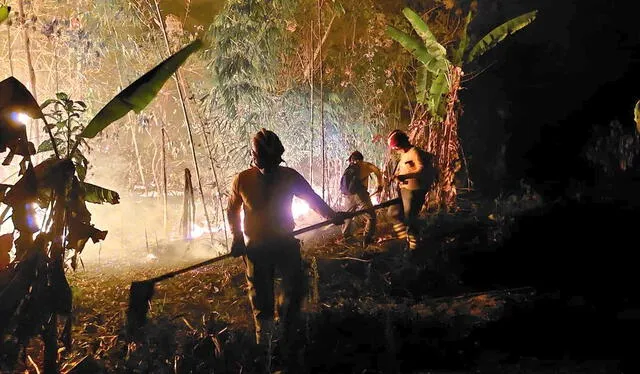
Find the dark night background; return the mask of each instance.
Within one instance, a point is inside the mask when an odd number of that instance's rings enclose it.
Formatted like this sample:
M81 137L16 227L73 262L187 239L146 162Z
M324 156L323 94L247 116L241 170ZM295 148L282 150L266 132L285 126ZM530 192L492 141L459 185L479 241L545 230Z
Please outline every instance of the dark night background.
M466 154L471 154L471 175L478 189L489 196L517 190L521 179L527 182L549 202L555 202L518 219L511 238L495 252L464 259L467 283L480 287L532 285L541 292L554 290L556 296L527 311L514 311L512 321L501 324L486 335L500 348L521 355L557 359L567 355L584 359L623 359L622 372L638 372L632 340L640 331L640 303L636 287L638 283L635 256L638 209L638 167L606 178L582 156L595 126L605 129L614 119L630 130L634 127L633 108L640 95L640 30L636 18L638 14L636 1L572 1L482 1L473 31L482 34L504 20L533 9L539 9L538 18L526 29L483 56L471 70L488 69L467 84L462 97L464 108L460 129ZM584 192L581 199L574 198L576 189Z
M571 178L593 183L593 173L578 155L589 136L593 125L606 126L616 118L625 126L633 126L633 106L640 97L640 32L637 25L637 2L597 0L581 1L525 0L527 1L481 1L478 16L472 24L475 33L481 34L509 18L534 9L539 9L538 18L529 27L480 58L473 70L488 69L468 83L462 97L464 113L460 127L466 153L473 153L471 171L477 187L488 192L495 193L501 188L509 189L523 178L542 194L552 198L562 195ZM504 143L504 170L500 170L502 159L496 153ZM504 185L496 182L506 178Z

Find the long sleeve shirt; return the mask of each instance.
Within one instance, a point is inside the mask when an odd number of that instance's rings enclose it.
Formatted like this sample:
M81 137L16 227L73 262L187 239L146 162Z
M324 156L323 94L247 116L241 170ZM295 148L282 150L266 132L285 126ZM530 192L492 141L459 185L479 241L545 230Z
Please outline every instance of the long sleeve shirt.
M365 189L368 189L369 177L370 174L375 174L377 181L377 186L382 186L383 184L382 174L379 168L373 164L365 161L361 161L359 167L360 179Z
M227 214L232 234L236 237L243 235L241 227L241 208L244 212L244 234L247 239L247 245L291 237L295 225L291 208L294 195L306 201L313 210L327 218L332 217L335 213L313 190L307 181L295 169L279 166L270 174L264 174L257 168L248 169L238 174L234 179L228 203Z

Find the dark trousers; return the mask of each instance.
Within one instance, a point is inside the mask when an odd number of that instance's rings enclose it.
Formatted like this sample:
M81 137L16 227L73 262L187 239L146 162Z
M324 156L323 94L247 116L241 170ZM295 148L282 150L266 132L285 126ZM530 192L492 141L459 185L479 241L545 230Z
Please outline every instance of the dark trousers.
M283 298L279 300L278 315L284 328L285 338L295 331L299 317L301 304L304 297L305 281L301 258L299 241L294 238L286 238L276 242L266 243L258 245L250 245L245 257L248 294L253 313L255 325L257 343L263 343L265 338L264 334L274 334L274 320L276 307L275 292L275 280L276 270L282 275Z
M402 209L395 208L390 210L394 223L393 228L398 238L408 240L408 245L410 250L416 249L418 236L420 229L420 224L419 215L425 201L427 190L414 190L400 189L400 194L402 201Z
M347 202L347 212L353 212L364 209L370 209L370 212L365 213L366 221L364 232L364 237L370 239L375 235L376 225L376 215L369 195L367 191L363 191L356 194L346 196ZM345 237L350 237L353 233L353 219L346 219L342 228L342 232Z

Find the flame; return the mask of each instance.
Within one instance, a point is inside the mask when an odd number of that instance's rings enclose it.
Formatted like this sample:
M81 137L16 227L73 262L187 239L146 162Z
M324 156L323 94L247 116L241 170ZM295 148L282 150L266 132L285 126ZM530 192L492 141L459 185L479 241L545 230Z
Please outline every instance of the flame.
M204 227L194 223L193 226L190 237L193 239L198 238L204 234L208 232L208 230Z
M292 200L291 210L293 218L296 219L307 215L311 212L311 208L309 207L308 203L303 200L294 197L293 202ZM195 239L209 233L209 230L205 221L202 224L194 223L193 228L191 232L191 238ZM212 233L224 232L224 224L220 224L215 226L212 226L211 231ZM241 210L241 229L244 233L244 212L245 211Z
M222 224L215 225L211 227L211 230L208 229L206 222L200 224L194 223L193 228L191 232L191 239L195 239L200 237L211 232L215 233L224 232L225 226ZM242 228L244 228L244 224L242 222ZM243 214L241 211L241 217Z

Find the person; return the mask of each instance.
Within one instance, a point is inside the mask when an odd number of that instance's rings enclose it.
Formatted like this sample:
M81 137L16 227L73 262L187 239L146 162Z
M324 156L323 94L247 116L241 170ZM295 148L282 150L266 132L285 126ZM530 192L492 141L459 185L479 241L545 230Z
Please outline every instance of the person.
M350 164L347 170L354 169L355 186L353 191L349 191L348 188L344 188L342 192L346 196L348 212L353 212L360 209L371 209L366 215L366 221L363 238L363 247L366 247L373 242L373 238L376 230L376 214L368 191L369 177L373 173L377 179L377 188L374 194L381 194L383 187L382 174L379 168L373 164L365 161L362 153L357 150L351 153L347 160ZM352 219L346 219L342 229L343 239L348 240L353 237L353 229L354 227ZM344 175L349 175L346 171Z
M326 218L335 220L334 224L342 224L341 213L337 213L332 209L315 193L310 185L298 172L293 169L278 165L283 161L282 156L285 150L278 136L273 132L263 128L253 137L251 146L252 167L239 173L234 179L228 203L227 215L233 237L231 252L236 257L243 256L246 266L246 276L249 300L252 307L257 344L266 344L271 339L275 339L274 270L278 270L282 277L283 301L278 316L283 327L285 340L291 338L295 331L302 301L304 297L304 281L299 242L292 234L295 225L291 209L292 201L294 195L304 200L318 213ZM244 233L242 232L241 208L244 212Z
M399 153L400 157L395 171L392 180L398 184L402 201L402 209L393 217L396 222L393 227L399 239L407 239L409 251L416 250L418 244L419 224L419 215L425 202L426 195L438 177L438 170L434 163L435 156L411 144L407 135L402 130L393 130L388 137L388 145L391 150Z

